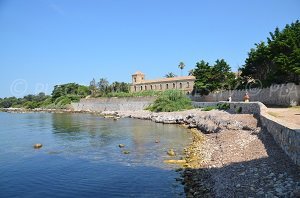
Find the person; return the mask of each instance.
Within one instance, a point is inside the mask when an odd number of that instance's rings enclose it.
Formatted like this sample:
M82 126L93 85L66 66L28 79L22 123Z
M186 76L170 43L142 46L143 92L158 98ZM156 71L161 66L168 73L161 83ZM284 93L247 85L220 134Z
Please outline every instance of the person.
M250 96L249 98L248 92L246 92L244 98L244 102L249 102Z

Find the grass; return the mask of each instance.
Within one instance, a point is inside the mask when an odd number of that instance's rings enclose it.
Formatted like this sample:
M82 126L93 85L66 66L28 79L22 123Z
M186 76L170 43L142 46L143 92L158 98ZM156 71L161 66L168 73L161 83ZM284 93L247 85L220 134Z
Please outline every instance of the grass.
M201 111L210 111L218 108L216 107L218 106L208 106L203 108L202 107Z

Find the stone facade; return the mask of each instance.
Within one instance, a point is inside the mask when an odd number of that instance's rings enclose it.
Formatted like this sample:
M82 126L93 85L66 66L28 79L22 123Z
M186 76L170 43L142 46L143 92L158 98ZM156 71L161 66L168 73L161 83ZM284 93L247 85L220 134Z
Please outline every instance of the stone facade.
M181 90L187 93L191 93L193 89L194 85L195 77L193 76L184 76L180 77L166 78L154 80L145 80L145 76L144 74L140 72L136 72L136 73L132 75L132 82L131 89L130 87L131 92L136 92L148 90L157 90L161 91L173 89Z

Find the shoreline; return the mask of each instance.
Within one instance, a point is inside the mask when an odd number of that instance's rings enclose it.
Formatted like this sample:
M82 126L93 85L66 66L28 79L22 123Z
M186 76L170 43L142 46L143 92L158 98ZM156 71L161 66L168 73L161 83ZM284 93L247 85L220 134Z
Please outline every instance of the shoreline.
M193 140L188 147L184 149L186 165L181 173L182 178L181 181L184 186L186 197L262 197L293 197L300 196L300 169L292 162L275 142L272 136L266 130L259 127L257 119L252 114L231 114L227 112L215 110L209 111L203 111L196 109L178 112L163 112L157 113L146 111L107 111L101 112L83 111L61 110L39 110L35 111L23 111L27 112L69 113L90 113L100 115L108 119L131 118L149 120L159 123L168 124L178 124L191 129L193 136Z
M156 113L145 111L132 112L128 111L102 112L105 115L110 115L114 117L128 117L138 119L150 120L158 123L169 124L179 124L191 129L193 136L193 140L189 146L185 149L185 158L187 165L182 173L182 182L187 197L295 197L300 196L300 167L294 164L275 141L272 135L265 129L260 127L259 122L255 116L251 114L231 114L227 112L218 110L206 111L202 111L198 109L177 112L164 112Z

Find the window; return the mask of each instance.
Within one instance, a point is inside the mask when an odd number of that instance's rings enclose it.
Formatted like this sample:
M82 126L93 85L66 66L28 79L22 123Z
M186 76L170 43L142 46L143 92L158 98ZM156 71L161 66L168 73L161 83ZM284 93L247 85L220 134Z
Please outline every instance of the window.
M134 77L134 82L136 82L136 77Z
M162 90L162 84L160 84L160 90Z
M151 84L150 87L151 91L153 88L153 86Z
M175 87L175 83L173 83L173 89L175 89L176 85Z
M182 89L182 83L180 83L179 86L180 89Z
M167 83L166 85L166 89L170 88L169 87Z
M187 88L189 88L189 82L187 82Z
M134 86L135 93L137 91L136 88L136 86Z
M145 90L147 90L147 86L145 84Z
M142 87L141 85L140 90L143 90L143 86Z

